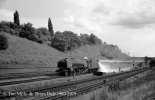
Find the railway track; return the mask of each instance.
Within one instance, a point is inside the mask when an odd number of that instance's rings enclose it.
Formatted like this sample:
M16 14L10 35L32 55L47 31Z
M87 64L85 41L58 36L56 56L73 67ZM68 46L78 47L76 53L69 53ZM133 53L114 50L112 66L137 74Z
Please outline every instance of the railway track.
M86 81L81 83L81 82L75 84L78 84L69 90L64 90L64 92L73 93L77 93L74 95L60 95L52 96L48 96L33 98L30 100L61 100L72 97L88 92L93 89L95 89L99 87L101 87L101 86L106 84L105 81L106 80L108 79L110 83L111 80L120 80L120 81L130 77L137 74L141 73L149 69L140 69L142 70L138 70L130 72L118 74L114 76L115 75L112 75L96 79L92 80L94 79L88 80L86 83ZM55 91L50 91L53 92Z
M19 79L8 81L0 81L0 86L3 86L12 85L24 83L33 82L47 80L51 80L52 79L59 78L59 76L54 75L52 76L44 77L40 78L40 77L29 78L23 79Z
M142 69L138 69L130 71L118 73L119 74L113 74L106 76L102 76L94 77L87 79L80 80L76 81L62 83L54 85L44 86L36 88L30 89L28 89L20 90L20 92L28 93L32 93L32 95L30 96L20 97L21 98L19 100L25 100L23 99L34 100L53 100L57 99L61 100L65 98L67 98L81 94L87 92L92 89L95 88L99 87L105 84L106 81L114 80L118 79L116 80L122 80L132 76L149 70L149 68L144 68ZM56 93L58 94L52 95L36 95L36 93L40 93L44 94L51 93ZM76 93L73 95L62 95L62 93ZM16 96L13 98L15 98L18 100L17 98L20 98L18 97L20 96ZM16 92L15 90L14 92Z
M33 82L42 81L46 80L46 81L59 78L68 78L65 76L60 76L56 73L52 73L54 74L50 74L49 76L46 74L47 75L43 74L46 76L41 76L31 77L27 78L29 77L25 78L14 79L4 80L0 80L0 86L4 86L11 85L19 84ZM79 75L74 75L77 76Z
M4 74L0 74L0 80L14 79L23 78L35 77L40 76L47 76L56 75L56 73L54 72L49 71L45 71L45 72L40 73L42 72L38 73L40 72L34 72L20 73L14 73Z

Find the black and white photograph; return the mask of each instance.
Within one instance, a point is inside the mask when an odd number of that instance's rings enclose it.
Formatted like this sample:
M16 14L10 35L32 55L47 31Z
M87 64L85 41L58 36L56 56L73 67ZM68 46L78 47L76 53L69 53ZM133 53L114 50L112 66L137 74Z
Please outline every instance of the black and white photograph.
M0 100L155 100L155 20L155 0L0 0Z

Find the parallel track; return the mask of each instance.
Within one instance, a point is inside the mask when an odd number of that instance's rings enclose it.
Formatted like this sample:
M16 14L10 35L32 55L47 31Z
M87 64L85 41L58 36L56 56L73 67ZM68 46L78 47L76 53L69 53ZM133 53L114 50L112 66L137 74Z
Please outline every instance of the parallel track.
M110 80L114 80L117 79L122 80L124 79L132 76L143 72L149 70L149 68L141 68L143 69L138 69L126 72L118 73L119 74L114 74L106 76L102 76L94 77L87 79L86 79L75 81L62 83L54 85L44 86L31 89L28 89L20 90L22 93L22 91L27 93L31 92L33 93L38 92L42 93L51 92L66 91L70 92L74 92L78 93L75 95L78 95L87 91L93 88L95 88L99 86L104 85L105 79L106 81ZM60 99L62 100L64 98L68 98L68 96L66 95L60 95L52 96L48 95L50 96L44 96L38 97L34 96L30 97L20 98L20 100L24 99L33 100L51 100Z
M68 90L65 91L72 92L76 92L76 95L69 96L67 95L49 96L41 97L37 98L33 98L30 100L61 100L71 97L76 96L80 94L82 94L89 91L94 88L100 87L105 84L103 80L109 79L112 80L117 80L115 79L120 80L122 80L128 78L132 76L143 72L148 70L150 69L142 69L134 71L133 71L129 73L130 72L118 74L114 76L115 75L112 75L105 77L100 78L92 80L90 80L87 82L85 82L81 83L86 85L84 85L76 86L76 88ZM81 82L77 83L75 84L80 84Z
M27 78L20 78L20 79L16 79L11 81L5 81L5 80L2 80L0 81L0 86L15 85L15 84L21 84L21 83L29 83L29 82L44 81L44 80L52 80L52 79L56 79L56 78L65 78L66 77L67 78L66 76L59 76L57 73L50 74L49 76L47 74L45 75L45 74L42 75L47 76L47 77L42 77L42 78L39 78L39 76L38 77L36 76L36 77L29 77L29 78L28 77ZM78 75L74 75L74 76L78 76ZM41 76L41 75L40 75ZM29 79L30 78L30 79Z
M12 85L24 83L33 82L47 80L51 80L52 79L59 78L59 76L53 76L55 75L43 78L39 78L29 79L18 80L7 82L0 82L0 86L3 86Z
M21 73L16 73L4 74L0 74L0 80L14 79L23 78L35 77L40 76L44 76L42 75L46 76L44 75L48 76L55 75L57 74L55 72L47 71L42 73L40 72L41 73L37 72L33 72Z

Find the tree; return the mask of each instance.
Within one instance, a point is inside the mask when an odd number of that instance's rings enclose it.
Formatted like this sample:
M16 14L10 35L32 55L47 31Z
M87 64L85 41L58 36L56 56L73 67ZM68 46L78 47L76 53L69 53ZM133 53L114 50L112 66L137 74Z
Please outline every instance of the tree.
M70 31L58 32L60 31L56 32L54 36L52 37L51 42L51 46L61 51L64 51L73 49L78 47L81 46L81 42L78 36L76 36L78 35Z
M32 24L28 22L28 23L21 26L21 28L22 26L21 31L19 35L21 37L27 38L27 39L38 42L39 38L39 36L36 29L32 26ZM41 34L41 33L40 32L40 34Z
M52 37L54 35L53 26L50 18L49 17L48 24L48 29L51 34Z
M91 33L91 35L89 37L89 42L92 44L101 44L102 42L98 37Z
M20 26L19 26L12 22L2 21L0 23L0 31L2 31L8 33L12 35L18 35L19 34L21 29Z
M80 38L82 42L83 45L87 45L86 44L88 45L101 44L102 42L98 37L91 33L91 35L85 34L80 34Z
M64 51L67 49L67 43L65 38L63 34L64 33L57 31L59 32L56 32L54 36L52 38L51 42L51 46L57 49L57 50Z
M89 41L89 35L87 34L80 34L80 36L81 44L84 45L90 44Z
M14 14L14 23L19 26L20 24L19 15L17 9Z
M50 33L47 28L40 27L42 28L38 28L37 31L37 35L39 36L39 40L43 42L41 43L47 43L45 42L51 41L51 37Z

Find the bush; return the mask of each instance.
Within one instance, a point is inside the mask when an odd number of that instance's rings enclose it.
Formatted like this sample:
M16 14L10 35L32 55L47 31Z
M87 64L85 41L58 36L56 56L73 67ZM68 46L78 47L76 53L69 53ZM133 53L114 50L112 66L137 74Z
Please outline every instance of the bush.
M77 35L77 34L72 33L74 32L69 31L59 32L59 31L55 33L51 40L51 46L61 51L72 50L70 49L78 48L81 44L81 42L78 36Z
M15 24L11 22L1 21L0 24L0 31L2 31L8 33L12 35L19 35L20 31L21 31L21 27L16 25L17 24Z
M28 22L28 23L21 26L21 28L22 26L21 31L19 35L21 37L23 37L31 40L31 35L35 33L35 28L33 26L32 28L32 24Z
M68 47L67 42L67 41L65 37L62 32L56 32L54 36L52 38L51 42L51 46L58 50L63 51L67 50L67 45Z
M83 45L89 45L102 44L102 42L98 37L91 33L90 35L86 34L80 34L80 39Z
M39 37L39 41L43 41L41 42L44 43L48 41L51 41L51 37L52 39L51 34L47 29L48 28L41 28L43 27L37 29L37 34Z
M101 44L102 42L98 37L91 33L91 35L89 37L89 42L92 44Z
M21 31L19 35L21 37L26 38L32 41L34 41L40 43L43 41L39 42L37 41L40 41L40 35L41 33L34 28L32 24L28 22L28 23L21 26Z
M8 48L8 40L5 35L1 34L0 35L0 50L4 50Z
M90 45L89 39L89 35L87 34L80 34L80 38L82 45L88 45L86 44Z

